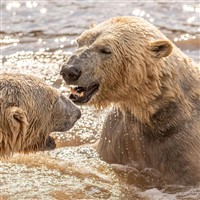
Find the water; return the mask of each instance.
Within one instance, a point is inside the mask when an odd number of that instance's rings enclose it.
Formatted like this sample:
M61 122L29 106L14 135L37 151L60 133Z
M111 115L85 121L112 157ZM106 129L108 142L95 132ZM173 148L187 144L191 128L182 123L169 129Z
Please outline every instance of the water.
M59 68L76 46L75 39L80 33L88 28L91 22L99 23L110 17L118 15L135 15L143 17L157 26L179 47L188 55L198 62L200 62L200 25L200 6L198 1L158 1L142 1L138 2L122 1L52 1L1 1L1 13L2 21L0 33L1 63L0 67L1 71L31 73L42 78L49 84L57 88L63 93L67 95L68 91L59 75ZM99 137L105 115L107 111L101 111L97 113L94 109L83 106L81 109L83 113L81 119L68 133L53 133L54 137L57 137L57 149L53 151L28 155L21 155L17 154L12 158L0 161L0 200L9 199L13 200L30 199L36 200L43 199L56 199L60 200L83 199L150 199L160 200L187 199L200 199L200 187L187 187L172 185L171 186L163 184L161 178L155 171L148 169L142 172L135 168L117 166L113 165L109 165L99 159L95 151L88 144L94 143Z

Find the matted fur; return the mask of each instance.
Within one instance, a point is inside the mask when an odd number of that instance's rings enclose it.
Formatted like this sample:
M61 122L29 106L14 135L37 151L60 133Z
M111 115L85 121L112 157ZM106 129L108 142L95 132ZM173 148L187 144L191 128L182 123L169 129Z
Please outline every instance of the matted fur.
M15 152L27 152L41 150L45 147L47 139L51 131L65 131L71 128L80 116L80 111L70 100L59 94L57 90L49 86L39 79L30 75L10 74L0 74L0 157L8 156Z
M99 143L97 149L101 157L108 162L112 163L129 164L137 160L142 167L153 167L161 172L169 183L188 184L197 184L200 180L200 74L198 66L182 52L154 26L141 18L135 17L114 17L82 33L77 39L78 47L74 53L69 59L65 66L80 66L81 71L81 75L77 81L72 84L83 86L87 86L97 82L99 83L99 90L92 98L89 102L89 105L94 105L98 108L113 107L105 122Z

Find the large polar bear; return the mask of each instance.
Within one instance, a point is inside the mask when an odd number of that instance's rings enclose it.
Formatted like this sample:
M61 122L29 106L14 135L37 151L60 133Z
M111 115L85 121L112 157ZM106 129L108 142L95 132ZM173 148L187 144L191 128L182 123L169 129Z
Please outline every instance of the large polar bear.
M130 164L135 160L143 167L151 167L156 169L163 174L168 183L189 184L197 184L200 180L200 73L197 65L182 52L154 26L141 18L125 16L123 17L115 17L87 30L80 35L77 40L78 48L62 67L61 74L67 84L78 86L73 88L70 97L75 103L88 103L88 105L94 105L98 108L104 108L112 105L112 109L105 122L99 143L97 149L101 157L109 163Z

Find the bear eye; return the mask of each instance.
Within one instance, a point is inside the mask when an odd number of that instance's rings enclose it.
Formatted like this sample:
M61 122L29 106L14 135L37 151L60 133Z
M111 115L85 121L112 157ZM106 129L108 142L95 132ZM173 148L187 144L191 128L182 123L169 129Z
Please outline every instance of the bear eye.
M111 54L112 53L110 49L108 48L104 48L106 47L102 48L101 47L100 52L103 54Z

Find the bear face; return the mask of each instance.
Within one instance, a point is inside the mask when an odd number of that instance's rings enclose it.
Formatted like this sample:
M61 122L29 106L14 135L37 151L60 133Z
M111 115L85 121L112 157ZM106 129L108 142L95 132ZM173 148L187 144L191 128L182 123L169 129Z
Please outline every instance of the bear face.
M145 91L145 95L154 96L160 92L158 86L159 83L158 78L163 73L160 69L159 75L157 67L161 67L159 62L163 58L169 55L172 51L172 43L152 25L140 18L134 17L117 17L106 21L84 32L77 38L78 48L63 66L61 72L61 74L68 85L73 85L78 86L72 89L73 94L69 97L76 103L87 103L96 105L98 107L104 107L113 103L119 104L118 103L126 100L127 102L131 99L131 104L135 98L135 103L139 101L143 102L145 104L146 99L139 99L138 91ZM135 93L134 98L128 94ZM153 64L157 62L158 66ZM156 69L157 73L153 74Z
M54 140L48 135L53 131L66 131L73 127L76 121L80 118L81 114L79 108L67 98L62 95L55 89L49 86L39 79L33 76L16 74L1 74L0 77L0 156L8 156L15 152L28 152L49 149L55 148Z

